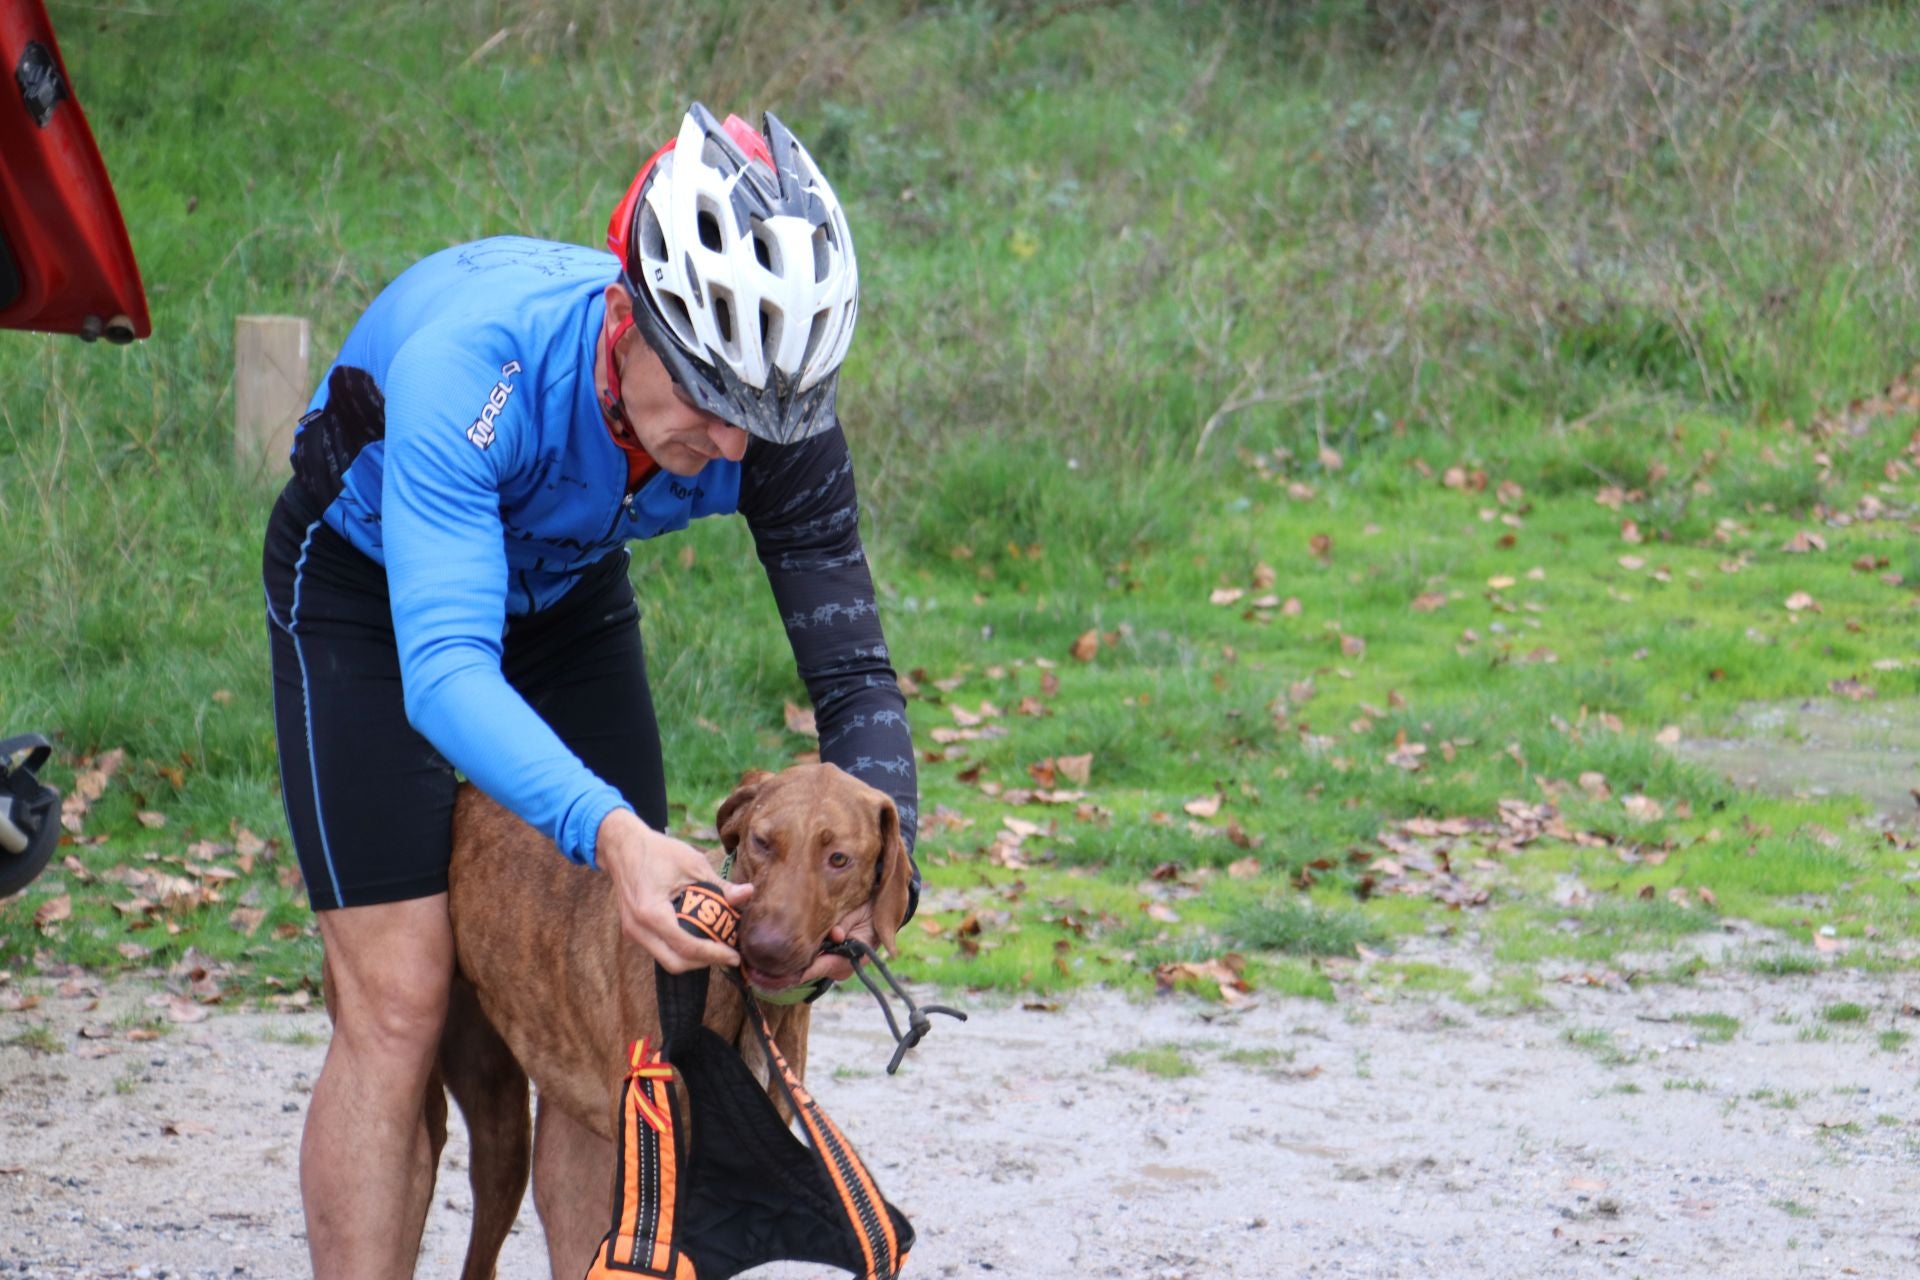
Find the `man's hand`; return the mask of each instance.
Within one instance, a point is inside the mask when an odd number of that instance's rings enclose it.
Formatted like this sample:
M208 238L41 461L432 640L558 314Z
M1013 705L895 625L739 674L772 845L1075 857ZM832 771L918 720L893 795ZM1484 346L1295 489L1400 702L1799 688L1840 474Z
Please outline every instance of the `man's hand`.
M877 948L877 938L872 919L873 904L869 901L848 912L830 929L828 939L831 944L841 942L850 937L857 938L871 948ZM854 978L854 968L851 961L840 955L823 953L816 956L813 962L799 980L801 984L811 983L822 978L843 982Z
M631 810L616 808L602 821L596 836L596 861L612 878L623 932L672 974L709 966L737 966L740 958L732 948L692 935L679 926L671 901L686 886L697 881L719 886L719 876L706 858L688 844L650 829ZM721 885L730 905L742 910L754 891L750 884Z

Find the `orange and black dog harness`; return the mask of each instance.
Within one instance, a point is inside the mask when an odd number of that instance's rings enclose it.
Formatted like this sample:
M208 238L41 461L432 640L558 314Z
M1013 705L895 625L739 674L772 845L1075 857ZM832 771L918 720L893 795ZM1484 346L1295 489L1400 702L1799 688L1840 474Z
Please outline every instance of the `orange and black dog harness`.
M773 1260L798 1260L840 1267L862 1280L896 1280L915 1239L905 1214L887 1201L851 1145L806 1089L776 1046L767 1019L734 968L723 972L738 986L773 1084L787 1102L806 1141L795 1136L733 1046L702 1024L709 978L706 968L675 976L655 966L662 1041L657 1050L643 1038L631 1045L621 1103L613 1225L596 1254L586 1280L650 1277L666 1280L722 1280ZM863 982L880 1002L898 1044L889 1073L927 1030L926 1012L966 1015L940 1006L917 1007L865 944L842 944ZM739 918L717 887L695 884L674 900L679 923L692 934L735 946ZM903 1035L885 998L866 971L876 967L909 1011L909 1030ZM676 1071L684 1083L690 1116L684 1116L671 1084Z

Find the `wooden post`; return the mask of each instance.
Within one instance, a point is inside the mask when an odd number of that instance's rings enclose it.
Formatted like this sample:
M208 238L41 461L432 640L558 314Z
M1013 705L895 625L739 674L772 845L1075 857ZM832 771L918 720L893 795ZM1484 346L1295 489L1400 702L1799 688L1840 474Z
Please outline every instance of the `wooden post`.
M309 380L310 329L306 318L287 316L238 316L235 329L234 424L234 458L241 475L279 479L286 470L295 423L304 412L313 389Z

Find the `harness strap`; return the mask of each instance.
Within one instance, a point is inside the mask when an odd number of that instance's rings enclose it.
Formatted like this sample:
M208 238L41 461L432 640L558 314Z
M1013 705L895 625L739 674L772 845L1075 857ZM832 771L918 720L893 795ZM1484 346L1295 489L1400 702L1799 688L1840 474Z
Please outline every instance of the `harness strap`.
M911 1224L884 1196L851 1145L805 1087L775 1043L770 1022L736 970L723 971L739 992L774 1085L789 1104L805 1143L788 1128L733 1046L702 1025L711 971L703 968L675 976L656 965L655 974L662 1038L657 1052L644 1039L631 1046L622 1097L615 1217L586 1279L721 1280L777 1258L816 1261L841 1267L861 1280L897 1280L914 1239ZM740 919L717 886L695 884L673 903L680 926L695 935L734 946ZM692 1114L685 1117L671 1083L678 1073Z
M587 1274L587 1280L602 1280L622 1276L656 1277L662 1280L697 1280L693 1262L678 1249L675 1226L679 1180L678 1133L681 1129L679 1104L671 1089L673 1071L643 1036L629 1047L629 1072L623 1088L618 1146L619 1175L615 1187L614 1224Z
M849 1143L811 1095L778 1048L765 1013L736 967L722 971L739 992L754 1034L770 1067L770 1076L800 1122L862 1252L865 1280L894 1280L907 1257L876 1183ZM683 929L737 949L739 916L717 887L695 883L687 887L675 900L676 915ZM656 970L659 984L668 982L664 970ZM704 1009L705 981L701 982L700 1010ZM673 1025L666 1022L663 1009L663 1029Z

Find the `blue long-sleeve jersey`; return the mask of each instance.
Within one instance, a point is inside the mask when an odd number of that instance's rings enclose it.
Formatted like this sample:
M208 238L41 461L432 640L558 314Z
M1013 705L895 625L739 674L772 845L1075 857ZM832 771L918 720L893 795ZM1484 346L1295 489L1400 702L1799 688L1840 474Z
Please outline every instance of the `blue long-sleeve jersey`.
M591 864L598 825L623 799L582 764L509 685L500 670L505 618L544 609L568 592L581 570L633 539L655 538L705 516L739 512L747 518L818 720L822 756L894 797L910 848L917 828L917 782L904 705L883 638L863 547L850 457L839 428L787 447L754 440L740 463L716 459L691 478L656 472L629 495L625 454L606 429L591 372L609 284L619 275L612 255L576 246L506 236L457 246L422 260L384 290L354 325L295 435L293 467L329 526L386 569L408 717L417 729L473 782L549 837L572 859Z

